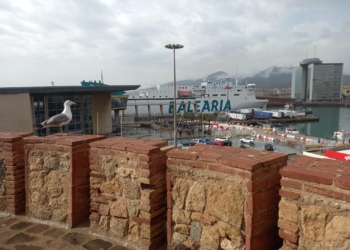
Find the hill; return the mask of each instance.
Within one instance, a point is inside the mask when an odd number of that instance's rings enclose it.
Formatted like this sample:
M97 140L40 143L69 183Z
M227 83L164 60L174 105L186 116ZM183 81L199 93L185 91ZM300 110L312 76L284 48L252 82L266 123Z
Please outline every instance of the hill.
M250 77L242 78L238 79L239 84L251 83L255 83L257 85L257 89L263 89L286 88L290 88L291 86L292 71L292 67L271 67L255 75ZM177 81L177 86L192 85L199 85L204 79L212 81L226 80L225 79L231 76L224 71L218 71L207 76L196 80L185 80ZM350 84L350 75L343 75L343 84ZM231 78L231 82L235 80ZM171 82L165 84L171 84Z

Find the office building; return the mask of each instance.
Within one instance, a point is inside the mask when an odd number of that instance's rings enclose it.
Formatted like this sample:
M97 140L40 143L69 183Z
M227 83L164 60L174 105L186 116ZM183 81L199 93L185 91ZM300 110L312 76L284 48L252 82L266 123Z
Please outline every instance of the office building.
M294 67L292 71L292 76L291 97L299 100L307 102L334 101L339 101L341 98L341 93L343 70L343 63L324 63L318 58L309 58L303 60L300 64L300 66Z
M112 109L118 116L119 110L126 109L128 96L123 94L128 90L134 90L140 87L140 85L118 85L116 86L61 86L39 87L10 87L0 88L0 115L1 119L0 126L0 132L32 132L39 136L44 136L52 134L59 133L59 127L46 128L41 130L36 130L35 125L39 124L51 117L62 112L64 107L63 102L68 99L78 104L71 107L73 118L71 122L63 127L65 133L85 134L107 134L113 132L112 115ZM121 94L111 96L112 92Z

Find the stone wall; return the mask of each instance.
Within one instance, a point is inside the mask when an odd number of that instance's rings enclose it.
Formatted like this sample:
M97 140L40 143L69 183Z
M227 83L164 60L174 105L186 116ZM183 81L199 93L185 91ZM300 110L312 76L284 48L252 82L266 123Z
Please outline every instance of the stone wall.
M319 159L303 156L280 170L282 175L280 195L282 196L279 206L279 218L278 225L280 229L279 234L284 240L282 249L286 250L297 249L303 250L334 249L341 250L350 249L350 167L350 163L335 160Z
M143 139L114 137L102 141L91 143L90 157L91 169L90 181L91 203L91 208L90 223L97 233L101 233L132 245L137 249L155 249L165 241L166 209L166 186L165 182L166 168L166 152L172 147L169 147L167 141Z
M0 132L0 211L5 211L14 214L22 214L25 210L25 200L24 177L24 144L23 137L27 136L32 135L31 133L11 132Z
M167 228L169 249L208 249L212 250L219 249L277 249L279 241L277 224L278 218L278 195L280 178L279 169L287 164L287 155L271 152L206 145L196 145L187 150L173 149L167 154L168 158L167 163L168 168L167 177Z
M90 212L90 188L89 179L90 175L89 154L89 143L98 140L104 139L106 137L90 135L71 135L67 136L55 135L44 137L36 137L36 136L25 138L26 143L25 148L26 165L25 169L26 181L26 201L27 205L26 210L27 215L36 219L53 222L67 227L71 227L83 221L88 220Z

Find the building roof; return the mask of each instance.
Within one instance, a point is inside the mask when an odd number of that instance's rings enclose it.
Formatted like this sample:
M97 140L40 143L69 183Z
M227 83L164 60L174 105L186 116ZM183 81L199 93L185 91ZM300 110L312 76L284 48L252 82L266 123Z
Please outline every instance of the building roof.
M109 85L107 86L52 86L30 87L8 87L0 88L0 94L17 94L28 93L32 95L58 95L62 94L77 95L100 94L102 93L121 92L131 90L137 90L141 85Z
M304 59L300 64L301 65L316 64L320 64L323 62L318 58L306 58L308 59Z

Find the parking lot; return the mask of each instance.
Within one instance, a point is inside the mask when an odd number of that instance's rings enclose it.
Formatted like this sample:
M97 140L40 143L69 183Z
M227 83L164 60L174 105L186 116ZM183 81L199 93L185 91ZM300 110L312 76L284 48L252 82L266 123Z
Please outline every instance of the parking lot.
M241 143L240 140L244 137L234 137L229 139L232 141L232 147L238 148L242 145L243 145L247 148L249 148L257 150L265 150L264 145L265 147L265 143L269 143L273 145L275 153L276 152L278 152L287 154L291 154L302 153L302 148L294 148L278 143L267 141L262 140L254 138L254 144L245 143ZM180 139L178 140L178 144L182 144L182 141L191 140L191 138L187 138L189 139ZM169 145L173 144L173 140L169 140ZM212 141L216 140L213 136L212 138L208 138Z

